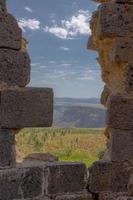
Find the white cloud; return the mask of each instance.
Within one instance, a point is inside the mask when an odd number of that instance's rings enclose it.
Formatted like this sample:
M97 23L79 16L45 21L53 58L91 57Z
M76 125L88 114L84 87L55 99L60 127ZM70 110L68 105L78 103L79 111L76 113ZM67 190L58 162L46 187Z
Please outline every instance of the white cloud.
M61 39L71 39L79 35L91 34L91 31L89 26L89 22L91 15L90 11L79 10L77 14L72 16L70 19L65 20L61 20L61 24L59 26L55 21L51 27L50 26L46 26L43 30L46 32L48 32L55 35L57 37Z
M25 10L31 13L34 11L29 7L27 6L26 5Z
M34 67L35 65L35 67L41 64L39 63L31 63L31 66Z
M61 46L59 49L60 50L67 51L71 50L67 47Z
M95 74L96 76L96 72L94 70L90 69L83 69L81 68L77 74L77 79L81 81L93 81L97 80Z
M56 25L52 26L54 27L50 27L46 26L43 30L46 32L52 33L53 34L59 38L64 39L66 39L68 35L68 33L66 29L64 28L59 27Z
M56 64L56 61L52 61L52 60L47 63L51 64Z
M26 30L24 29L36 30L40 29L40 21L36 19L27 19L23 18L19 20L18 23L21 29L25 32Z
M59 65L63 67L68 67L72 65L71 63L63 63Z

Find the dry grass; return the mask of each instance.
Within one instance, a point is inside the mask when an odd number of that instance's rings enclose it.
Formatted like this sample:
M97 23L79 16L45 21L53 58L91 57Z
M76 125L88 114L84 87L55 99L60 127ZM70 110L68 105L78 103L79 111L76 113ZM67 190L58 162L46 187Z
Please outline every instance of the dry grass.
M103 134L103 129L46 129L42 128L40 129L24 129L18 134L16 138L17 146L17 154L18 160L20 160L28 154L35 152L49 152L58 156L60 160L67 161L80 161L86 163L88 166L93 162L98 159L99 152L100 152L105 149L105 146L106 140Z

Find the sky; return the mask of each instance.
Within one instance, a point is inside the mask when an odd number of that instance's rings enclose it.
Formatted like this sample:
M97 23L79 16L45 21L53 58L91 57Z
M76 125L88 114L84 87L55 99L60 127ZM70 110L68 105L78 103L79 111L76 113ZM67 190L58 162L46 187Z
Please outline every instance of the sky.
M30 86L41 87L52 87L54 91L55 97L63 97L84 98L99 97L102 90L103 84L100 77L100 68L96 61L97 53L86 49L87 41L91 33L89 22L91 18L92 12L98 7L93 1L89 0L7 0L8 10L17 18L19 25L23 31L23 35L29 42L28 46L28 50L32 61L31 66L31 79Z

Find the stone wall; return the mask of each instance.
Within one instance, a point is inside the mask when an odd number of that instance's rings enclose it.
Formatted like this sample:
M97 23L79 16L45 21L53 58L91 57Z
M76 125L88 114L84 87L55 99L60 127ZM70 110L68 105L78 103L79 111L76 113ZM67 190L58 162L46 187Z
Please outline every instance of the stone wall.
M101 4L93 14L91 22L92 35L89 40L88 44L88 48L98 51L99 55L98 60L101 66L102 78L105 84L101 99L101 103L107 108L106 120L107 126L105 133L108 143L108 150L100 161L95 162L88 171L85 165L81 163L71 163L59 162L57 158L49 154L36 154L26 157L22 163L16 163L15 146L15 133L18 133L21 128L28 127L48 127L52 125L53 109L53 92L51 88L32 88L26 87L30 80L30 59L26 49L27 41L22 36L21 30L18 26L16 19L7 11L5 0L0 0L0 94L0 200L133 200L133 56L133 0L96 0Z
M30 162L23 163L20 165L18 165L14 168L8 169L0 169L0 200L57 200L92 200L92 196L88 193L86 189L87 183L87 170L84 164L76 163L65 163L55 162L53 163L32 161Z
M12 15L8 13L5 0L0 0L0 200L92 200L92 196L87 189L87 182L88 178L87 169L85 165L81 163L69 163L59 162L57 158L49 154L33 154L26 157L21 164L16 163L15 144L15 133L19 133L19 129L26 127L50 127L52 123L53 113L53 92L51 88L38 88L26 87L30 80L30 59L26 49L27 41L22 36L21 30L18 26L16 19Z
M93 193L97 200L129 200L133 199L133 125L133 0L97 0L98 3L101 3L97 10L93 14L91 24L92 35L88 42L88 49L98 51L98 61L101 67L102 79L105 83L105 86L101 98L101 103L107 108L106 119L107 128L106 129L105 134L107 138L109 146L107 151L103 159L93 164L89 170L90 174L88 187L89 191Z

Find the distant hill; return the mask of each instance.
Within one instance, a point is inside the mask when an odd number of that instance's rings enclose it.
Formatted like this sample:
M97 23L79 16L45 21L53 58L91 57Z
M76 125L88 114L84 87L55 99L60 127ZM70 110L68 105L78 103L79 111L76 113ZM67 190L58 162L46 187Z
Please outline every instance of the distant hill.
M87 99L83 99L63 98L57 98L55 99L54 114L54 122L53 126L55 127L64 128L70 128L74 127L85 128L100 128L105 126L105 109L98 103L100 102L99 99L95 98Z
M100 104L100 99L98 98L87 98L89 99L85 98L87 99L83 98L71 98L63 97L61 98L55 98L55 105L59 104L60 106L61 104L65 105L63 104L67 105L78 104L78 105L83 104Z

